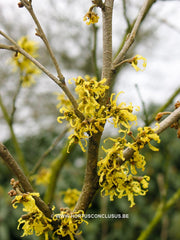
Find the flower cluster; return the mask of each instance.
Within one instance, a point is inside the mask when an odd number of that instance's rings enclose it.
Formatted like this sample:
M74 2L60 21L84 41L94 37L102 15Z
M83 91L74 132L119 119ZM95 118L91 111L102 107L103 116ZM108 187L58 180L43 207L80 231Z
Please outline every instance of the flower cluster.
M107 103L103 105L101 101L109 87L105 85L107 79L103 79L98 82L96 78L87 76L84 78L80 77L73 79L76 85L75 90L78 95L77 104L78 102L78 110L83 114L84 118L83 120L77 117L71 104L63 95L57 95L60 102L58 106L62 115L58 117L58 122L62 122L63 119L67 120L75 131L69 136L69 144L75 142L79 144L84 152L85 148L82 143L83 139L87 144L87 139L95 133L103 131L106 121L109 121L114 127L119 129L119 137L115 139L111 138L106 139L105 141L110 140L112 146L107 149L102 147L105 153L105 157L98 162L98 167L99 183L102 188L102 192L105 195L110 195L110 200L113 200L114 196L121 198L126 195L131 203L131 208L134 204L134 196L141 195L145 195L147 191L149 178L148 176L140 177L136 176L139 170L144 171L146 163L145 158L139 151L141 149L147 144L151 150L158 151L158 149L149 143L152 139L158 143L160 142L159 136L150 127L138 128L138 133L136 139L132 134L131 128L133 124L136 124L137 118L133 113L134 108L131 104L127 105L125 102L117 103L118 97L124 92L120 92L116 95L112 93ZM130 159L125 159L123 154L124 150L129 147L134 150ZM133 138L133 142L127 140L127 135L129 135ZM134 110L139 111L138 106Z
M66 205L72 210L74 209L75 205L77 202L80 195L80 191L79 191L76 189L69 189L71 188L67 189L66 191L62 191L61 194L65 195L64 196L63 200Z
M32 176L31 175L31 180L35 180L36 185L43 185L47 186L49 183L51 175L51 173L50 169L44 167L40 169L37 174L36 174Z
M117 99L121 92L113 99L115 94L112 94L109 101L106 105L100 105L99 101L105 96L106 92L109 88L106 84L106 79L102 79L99 83L95 77L85 76L85 79L80 76L72 79L75 81L76 86L75 90L78 95L77 101L79 105L78 106L79 111L81 111L85 118L84 121L77 117L71 104L69 100L68 101L62 93L58 95L59 104L56 106L61 109L59 110L62 115L57 118L58 123L62 123L63 118L64 119L69 122L74 131L69 137L69 146L74 142L79 144L82 150L85 151L85 148L82 143L84 139L86 147L88 137L93 135L99 132L102 132L107 119L116 127L121 127L121 131L126 131L131 128L132 122L136 122L136 116L132 114L133 108L132 104L128 105L123 102L118 105L117 103ZM123 126L127 130L123 130Z
M112 201L115 195L119 198L126 196L131 203L130 207L134 206L135 204L134 200L134 196L141 195L145 195L147 191L148 186L148 182L151 178L148 176L139 177L135 176L137 173L137 169L141 169L143 172L146 163L143 155L139 153L139 149L141 149L147 144L149 145L150 149L154 151L158 151L158 149L150 144L150 140L154 140L159 143L160 141L159 136L149 127L145 127L143 128L138 128L138 133L137 137L133 143L127 141L125 137L120 137L116 139L108 138L114 143L113 146L107 149L103 148L106 153L105 158L100 160L98 163L99 170L98 171L99 179L99 183L102 188L102 194L104 193L105 196L110 195L110 200ZM130 159L126 160L123 155L123 150L127 147L133 148L134 152Z
M68 236L69 236L71 240L74 240L74 236L75 234L78 235L82 233L80 232L76 233L78 229L80 224L84 222L88 224L88 222L83 219L84 212L81 210L80 210L76 212L71 212L70 210L66 209L61 209L60 214L55 214L53 217L53 221L56 221L58 224L57 230L54 233L54 235L58 235L63 237Z
M85 79L80 76L72 79L75 81L76 86L75 90L78 95L77 101L79 105L78 109L82 112L85 118L86 119L82 120L75 115L74 110L69 100L67 100L63 94L58 95L58 99L61 102L56 106L60 107L60 113L64 115L57 118L59 123L62 123L62 118L68 121L73 129L74 129L74 133L69 136L70 141L69 142L69 146L74 142L79 144L82 150L85 151L85 149L81 141L83 139L86 145L88 137L95 133L99 131L103 131L103 127L106 121L107 117L105 111L105 106L102 106L98 103L99 99L104 97L106 91L109 87L105 85L106 79L102 79L99 83L95 77L91 78L89 76L85 76Z
M16 190L11 190L9 193L10 196L15 196L11 203L15 209L19 203L23 205L23 211L27 213L21 217L18 221L19 223L17 228L19 231L20 227L24 230L22 237L34 234L34 232L36 236L44 235L45 240L49 240L49 231L54 236L52 237L59 235L63 237L69 235L72 240L74 240L73 235L77 234L81 234L81 232L77 233L79 227L82 222L87 222L83 220L84 212L82 211L72 212L68 209L61 209L59 214L52 215L52 218L47 218L39 209L36 205L34 197L39 197L39 193L21 193L17 188L18 181L16 182L13 180L16 185ZM54 207L51 209L53 210L56 208ZM17 196L17 191L19 193Z
M45 236L45 240L48 240L48 231L53 230L51 223L52 220L46 217L39 209L36 205L33 196L35 196L39 197L39 193L22 193L22 194L15 196L14 200L12 202L14 208L17 208L17 203L20 203L24 205L23 211L26 212L26 215L23 215L18 221L19 223L17 229L19 229L21 225L24 232L22 236L22 237L25 236L31 235L34 233L38 236L42 235L43 233Z
M20 79L22 82L22 86L24 87L28 87L35 83L34 76L35 75L40 74L40 70L28 59L26 57L19 53L18 53L14 55L11 61L11 62L14 66L14 71L20 70ZM37 58L37 49L38 51L37 43L34 41L29 40L28 37L24 36L18 41L18 45L29 54L33 57L36 58Z

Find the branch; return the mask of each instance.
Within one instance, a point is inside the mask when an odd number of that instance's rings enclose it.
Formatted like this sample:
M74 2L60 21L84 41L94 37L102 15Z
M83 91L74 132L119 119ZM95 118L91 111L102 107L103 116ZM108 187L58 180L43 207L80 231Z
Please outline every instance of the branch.
M180 88L179 88L176 90L175 91L172 95L173 96L170 96L166 103L162 106L153 114L152 118L148 121L148 125L152 123L155 119L156 115L160 112L164 112L165 109L172 103L174 99L180 92Z
M124 17L126 21L128 29L132 28L131 27L130 21L129 20L127 16L127 11L126 4L126 0L123 0L123 11Z
M158 128L157 130L157 126L154 130L156 131L154 132L158 134L158 135L168 128L169 127L174 123L178 121L180 118L180 107L178 108L172 112L169 116L160 123ZM134 152L134 150L130 148L128 148L124 150L123 157L124 155L125 160L129 160L132 156ZM122 161L120 158L119 161Z
M22 83L22 82L20 78L15 94L13 98L12 107L11 117L10 115L11 125L12 125L14 121L14 117L16 110L16 102L20 92Z
M112 76L111 66L112 62L112 18L113 6L114 0L106 0L104 8L102 9L103 17L103 58L102 75L102 79L105 78L107 79L106 85L110 85Z
M34 191L29 181L15 160L4 145L0 142L0 156L4 161L12 172L13 172L20 182L25 192L34 192ZM44 202L43 200L38 197L34 197L36 202L37 207L49 218L50 218L52 213L50 209Z
M37 162L33 169L30 173L32 175L39 169L42 163L45 158L55 147L60 141L62 139L69 129L70 128L65 128L65 129L53 142L50 146L42 155Z
M98 188L99 188L97 172L97 165L99 149L100 140L101 138L102 132L98 132L97 134L93 134L89 139L88 154L87 159L87 163L84 181L81 194L75 207L74 211L82 210L85 212L88 208ZM106 0L102 9L103 19L103 59L102 74L101 78L106 78L107 80L106 84L109 85L111 84L112 73L111 69L112 59L112 18L113 6L114 0ZM100 104L102 104L107 101L108 95L107 93L104 98L100 100Z
M10 46L2 44L0 44L0 49L5 49L10 50L15 52L19 52L27 58L32 62L40 69L62 89L71 102L74 108L74 111L77 116L81 119L84 120L84 116L83 115L78 109L78 104L68 88L65 83L65 81L63 82L61 81L50 72L45 67L29 54L20 47L12 38L7 35L2 31L0 29L0 35L1 35L11 42L14 46Z
M0 107L2 111L4 118L9 128L11 134L12 140L16 154L19 162L25 173L28 174L28 170L26 166L24 156L19 144L19 143L15 134L12 123L12 120L9 115L1 97L1 94L0 96Z
M180 189L178 189L170 199L164 204L160 204L156 212L154 217L150 223L147 227L140 235L137 240L144 240L148 238L150 234L161 219L164 213L177 202L178 199L179 201L180 195Z
M46 46L47 49L53 62L57 72L58 76L58 77L60 80L60 81L64 82L65 79L60 69L59 64L58 64L54 54L49 43L45 34L38 19L37 18L32 7L32 3L30 2L26 2L28 1L21 0L22 3L26 8L32 17L37 27L36 31L36 35L40 37L43 41Z
M87 163L85 175L84 182L81 194L76 205L74 209L75 212L79 210L83 210L85 212L88 208L90 203L91 203L94 196L99 187L97 172L97 168L98 154L99 146L102 132L90 137L89 141L88 154L88 156Z
M70 152L67 152L68 145L69 141L67 144L60 153L54 160L51 165L50 170L51 174L48 186L44 197L44 201L49 204L51 204L54 198L54 196L58 179L60 173L66 161L75 148L76 144L71 145L70 150Z
M156 1L154 0L146 0L143 5L139 12L139 13L132 29L131 33L128 35L126 40L121 50L115 59L113 63L113 67L112 68L114 71L114 66L119 64L123 59L128 50L131 46L133 43L135 38L140 25L147 12L148 11L150 6Z

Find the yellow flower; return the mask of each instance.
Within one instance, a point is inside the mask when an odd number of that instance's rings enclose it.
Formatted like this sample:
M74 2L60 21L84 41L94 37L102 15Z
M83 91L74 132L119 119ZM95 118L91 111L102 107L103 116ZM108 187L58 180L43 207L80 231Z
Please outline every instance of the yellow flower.
M62 95L58 95L58 100L61 102L56 106L60 107L60 113L63 114L56 119L61 124L63 119L67 120L70 124L74 131L69 137L69 146L73 143L78 143L83 151L86 151L81 141L83 140L85 141L85 145L87 145L87 139L94 133L98 133L98 131L103 131L106 119L110 116L106 114L106 106L101 106L98 102L99 98L103 98L107 89L110 89L106 84L105 86L106 79L102 79L101 81L97 81L97 78L86 75L83 79L80 75L79 77L73 79L76 85L75 90L78 95L78 99L77 100L78 104L78 108L83 114L85 118L83 121L76 116L73 108L70 102ZM70 85L72 83L69 79ZM69 147L68 149L69 152Z
M16 204L18 203L22 203L24 207L23 210L23 211L28 213L27 214L21 217L18 221L19 223L17 229L19 229L21 225L24 232L22 236L32 235L35 232L36 235L39 236L43 234L45 234L46 239L48 239L48 232L49 230L53 230L51 223L52 220L46 217L39 209L36 205L33 196L35 196L39 197L39 193L24 193L21 195L17 195L12 202L14 208L17 208Z
M114 100L113 99L113 95L114 97L115 93L112 93L110 98L109 111L109 117L112 117L113 123L115 128L120 128L120 131L122 131L122 126L129 131L132 124L129 123L131 122L135 122L137 121L137 117L131 112L133 112L133 108L132 104L131 104L127 106L125 102L121 102L118 106L117 103L117 99L120 94L124 92L120 91L116 96Z
M18 53L12 58L11 62L14 66L14 71L20 70L20 78L22 82L22 86L24 87L28 87L35 83L34 76L40 74L40 70L28 59L26 57L19 53ZM38 49L37 44L35 41L31 41L27 38L29 37L24 36L18 41L18 45L24 50L32 56L32 57L37 58L37 51Z
M91 11L87 12L83 19L84 22L85 20L87 25L88 25L97 23L99 19L99 16L95 13Z
M81 232L77 233L77 231L79 227L80 224L84 222L88 224L88 222L83 219L84 213L82 210L80 210L76 212L71 212L67 210L63 211L61 211L60 214L58 214L54 215L53 220L58 222L58 227L56 231L55 230L54 235L56 234L62 236L62 237L69 236L71 240L74 240L74 236L75 234L77 235L81 234Z
M157 142L158 143L160 143L160 139L158 135L155 133L153 129L150 128L152 127L146 127L142 128L140 127L138 128L139 134L138 133L137 144L139 149L144 148L144 145L147 144L148 144L149 148L154 151L159 151L159 149L151 145L150 141L153 140Z
M46 185L44 186L48 185L50 179L51 173L49 169L43 167L43 168L40 169L37 174L32 176L31 179L36 181L36 184L39 185Z
M136 55L133 59L132 64L131 62L132 65L136 71L144 71L145 67L146 69L147 62L146 58L145 58L140 55ZM141 69L138 65L138 61L140 61L141 60L144 62L142 64L143 68Z
M65 191L61 192L64 196L63 200L66 205L72 210L73 210L77 202L80 195L80 191L79 191L76 189L70 189L70 188L66 190L68 191L63 192Z

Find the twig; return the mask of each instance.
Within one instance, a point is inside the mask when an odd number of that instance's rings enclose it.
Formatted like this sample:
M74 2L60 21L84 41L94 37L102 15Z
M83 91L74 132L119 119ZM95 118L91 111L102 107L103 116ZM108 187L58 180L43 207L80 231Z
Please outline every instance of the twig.
M25 173L28 174L28 170L26 166L24 157L23 153L21 149L18 141L14 131L11 119L9 115L5 106L1 97L1 94L0 96L0 107L2 111L5 121L6 121L9 128L11 134L12 140L14 147L15 151L17 155L18 160Z
M111 83L112 73L111 69L112 61L112 16L114 0L106 0L104 8L102 9L103 23L103 58L102 75L101 79L106 78L107 80L106 85L110 85Z
M69 129L70 128L66 128L53 142L50 146L42 155L37 162L35 166L31 172L30 171L30 175L33 175L40 167L42 163L45 158L55 147L64 136Z
M34 191L30 183L27 178L24 174L23 172L15 160L4 145L0 142L0 156L4 161L10 169L13 172L20 182L25 192L34 192ZM50 209L44 202L43 200L38 197L34 197L36 202L36 204L41 211L49 218L50 218L52 213Z
M12 125L14 121L14 117L16 109L16 101L21 89L21 85L22 83L20 79L18 85L18 86L15 93L14 98L13 96L12 110L10 118L11 124Z
M169 98L166 103L162 106L155 112L150 120L149 119L148 125L152 123L155 119L155 116L160 112L164 112L164 111L173 101L175 97L179 94L180 94L180 88L179 88L176 90L175 91Z
M114 66L120 63L123 59L126 53L134 41L135 38L140 25L147 11L148 8L149 10L149 6L153 4L156 1L154 0L146 0L143 5L139 12L139 13L132 29L131 33L128 35L124 45L123 46L123 47L115 59L113 63L112 69L114 70Z
M146 126L147 124L148 126L148 121L149 123L148 119L148 115L146 109L145 103L142 97L138 84L135 84L135 87L139 96L140 100L142 104L143 111L145 119L144 121Z
M145 230L141 232L141 233L137 240L146 240L149 236L151 232L152 232L154 228L158 223L162 217L165 212L177 202L180 197L180 189L178 189L168 201L164 204L161 203L158 208L153 219L152 220Z
M40 63L34 58L20 47L19 46L13 39L0 30L0 35L4 36L5 38L11 42L14 46L10 46L2 44L0 44L0 49L5 49L17 52L19 52L27 58L32 62L40 69L50 78L62 89L71 102L74 108L74 111L77 116L81 119L84 120L84 116L83 115L78 109L78 105L75 99L69 90L65 83L66 82L58 81L60 80L56 77Z
M52 163L50 169L51 174L48 187L47 188L44 198L44 201L49 204L51 204L54 198L55 191L57 183L58 178L61 171L66 161L70 155L73 151L76 145L76 144L71 145L69 154L67 151L68 146L68 142L65 148L63 148L63 149L60 153L55 159Z
M159 134L158 135L168 128L169 127L174 123L178 121L180 118L180 107L178 108L172 112L169 116L160 123L158 129L156 126L155 131L155 133ZM134 152L134 150L130 148L128 148L124 150L123 157L124 155L125 160L129 160L132 156ZM119 161L122 161L120 158Z
M131 27L130 21L129 20L127 16L127 11L126 4L126 0L123 0L123 11L124 17L126 21L128 29L132 28Z
M54 54L49 43L45 34L37 17L35 14L31 3L27 2L28 1L21 0L21 1L24 5L32 17L32 18L34 21L37 27L36 32L37 30L36 35L38 36L42 39L48 51L53 62L57 72L58 76L58 77L60 80L60 81L64 82L65 79L60 69L59 64L58 64Z
M84 181L81 193L77 203L74 209L74 211L82 210L85 212L88 208L90 203L91 203L94 196L99 187L98 181L97 170L97 164L98 158L99 146L102 132L97 134L92 136L91 137L89 140L88 155L86 169Z

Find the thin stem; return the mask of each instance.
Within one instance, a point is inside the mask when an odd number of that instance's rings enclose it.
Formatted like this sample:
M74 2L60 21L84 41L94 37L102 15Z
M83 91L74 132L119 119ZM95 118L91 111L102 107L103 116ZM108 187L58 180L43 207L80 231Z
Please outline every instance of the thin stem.
M66 82L58 81L60 80L56 77L40 63L34 58L20 47L18 45L15 41L3 32L0 29L0 34L3 36L12 43L14 44L14 46L10 46L2 44L0 44L0 49L5 49L17 52L19 52L27 58L32 62L40 69L50 78L62 89L71 102L74 108L74 111L77 116L82 120L84 120L84 116L83 115L78 109L78 104L68 88L65 83Z
M50 146L42 155L37 162L30 174L31 175L32 175L39 169L41 165L44 160L56 146L64 136L67 132L69 129L70 128L66 128L53 142Z
M25 192L34 192L34 191L29 181L22 170L19 166L15 160L4 145L0 142L0 156L4 161L5 163L9 168L15 175L17 177ZM43 200L38 197L34 197L36 202L37 207L49 218L50 218L52 213L50 209L44 202Z
M58 77L60 80L60 81L64 82L65 79L61 71L58 63L57 62L56 58L45 34L37 17L34 12L32 5L33 4L27 4L27 2L23 0L21 0L21 1L24 5L32 17L32 18L34 21L37 27L36 32L37 30L36 35L38 36L42 39L48 51L53 62L57 72L58 76Z
M136 35L141 23L150 7L155 1L156 0L146 0L143 5L139 12L139 13L132 29L131 33L128 35L126 40L121 50L115 59L113 63L113 66L119 64L123 59L128 50L131 46L133 43L136 36ZM114 67L113 68L114 70Z
M142 104L143 112L145 120L144 121L147 126L149 121L148 120L148 115L146 109L145 103L142 97L138 84L135 84L135 87L139 96L140 100Z
M60 153L52 163L51 166L51 174L49 184L47 188L46 193L44 197L44 201L49 204L51 204L54 198L55 191L57 183L58 178L61 171L66 161L70 155L73 151L76 145L75 144L71 145L70 153L67 152L68 144L67 145Z
M127 16L127 11L126 4L126 0L123 0L123 11L124 17L126 21L128 29L130 29L131 25L129 20Z
M18 86L15 93L14 98L13 96L12 110L10 118L11 124L12 125L14 121L14 117L16 109L16 102L20 92L21 88L21 84L22 84L21 80L19 80Z
M158 208L153 219L152 220L145 230L141 232L141 233L137 240L146 240L149 236L157 224L158 224L162 217L165 212L170 208L179 200L180 196L180 190L179 188L167 202L163 204L161 203Z
M164 112L165 109L172 103L174 99L180 92L180 88L176 89L175 91L169 98L164 105L159 108L153 115L151 119L149 120L148 124L150 124L155 120L155 116L160 112Z
M160 123L158 128L154 128L156 134L157 133L159 135L161 133L169 127L174 123L178 121L180 118L180 107L178 108L172 112L169 116ZM127 160L131 158L134 152L134 150L130 148L126 148L123 153L124 158ZM119 159L120 162L123 160Z
M0 107L2 111L5 121L6 121L9 128L11 134L12 140L15 150L18 160L25 173L28 174L28 170L26 166L24 156L19 144L13 128L12 121L9 115L5 106L1 97L1 94L0 96Z

